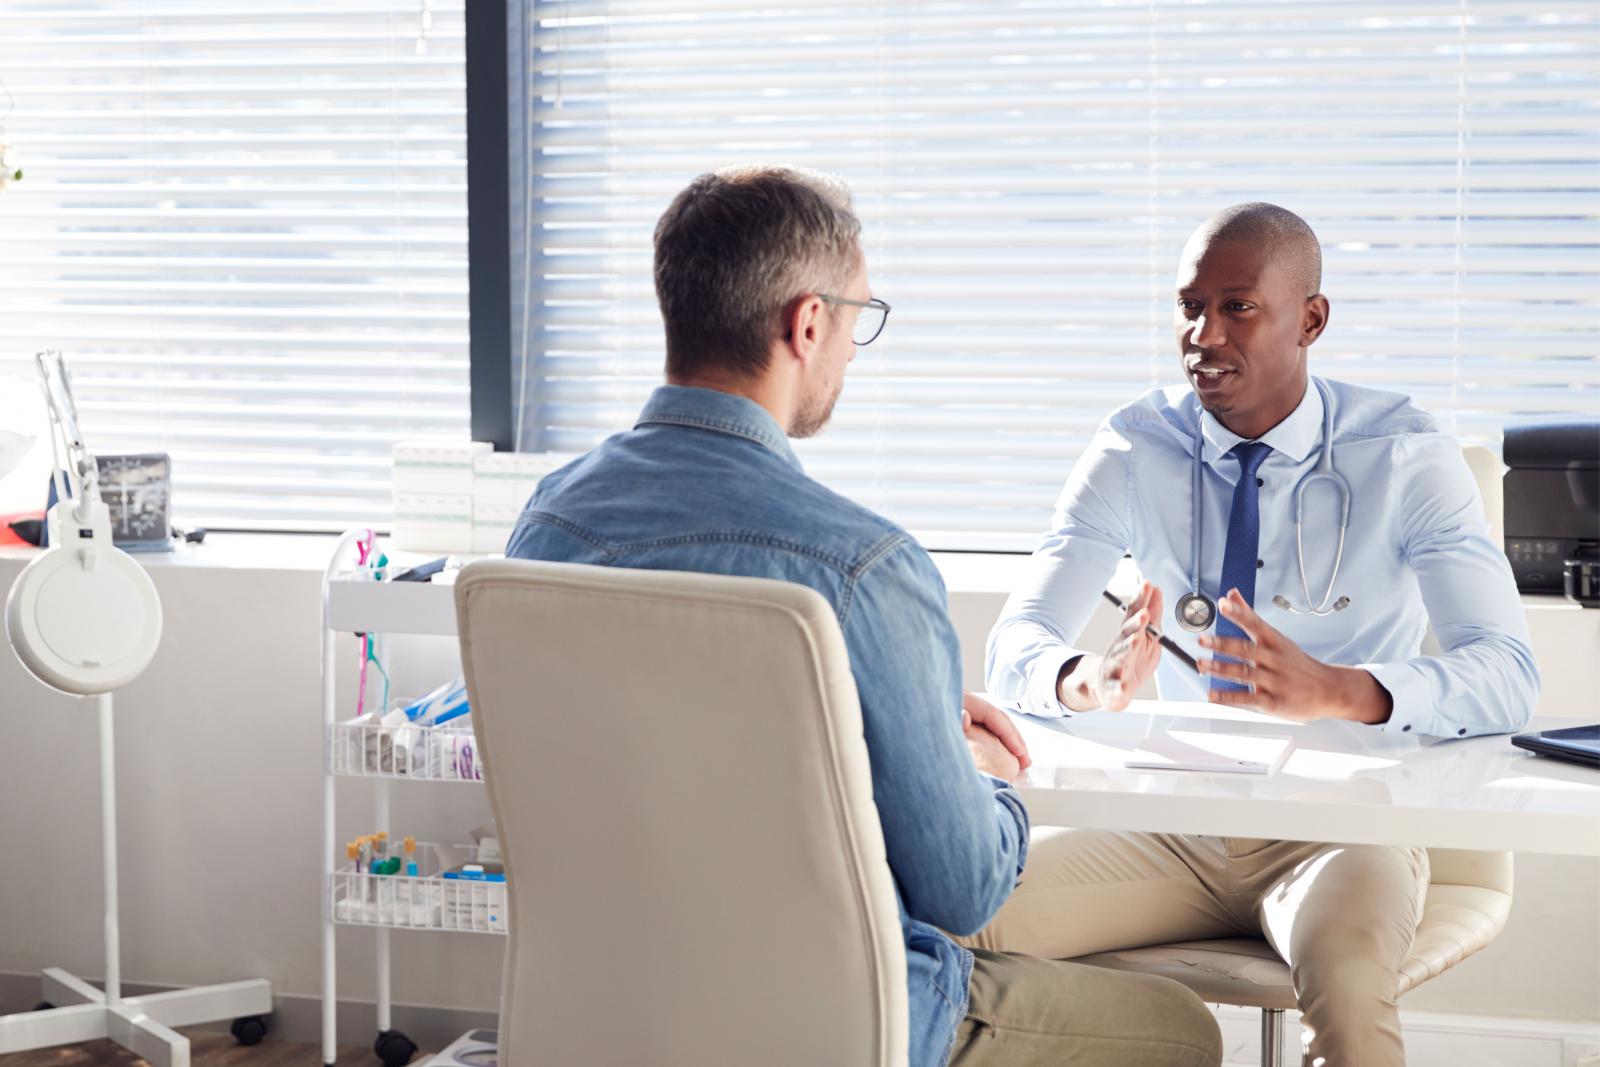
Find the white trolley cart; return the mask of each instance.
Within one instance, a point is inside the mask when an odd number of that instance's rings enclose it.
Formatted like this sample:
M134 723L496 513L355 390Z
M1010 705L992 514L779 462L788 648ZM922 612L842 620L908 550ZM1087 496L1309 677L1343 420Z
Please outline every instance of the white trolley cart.
M373 1051L387 1067L408 1063L418 1048L409 1037L391 1026L390 930L397 929L506 934L504 883L451 880L439 876L441 848L421 842L417 848L418 875L377 875L353 869L336 839L336 779L359 776L373 781L377 827L389 830L389 792L392 781L481 782L471 727L387 727L339 723L336 702L336 659L340 636L360 633L453 636L457 633L452 586L443 583L375 581L343 571L350 550L364 531L349 531L341 538L326 569L322 589L322 696L324 725L322 929L322 1020L323 1062L332 1067L336 1053L337 990L336 925L371 926L377 939L377 1034Z

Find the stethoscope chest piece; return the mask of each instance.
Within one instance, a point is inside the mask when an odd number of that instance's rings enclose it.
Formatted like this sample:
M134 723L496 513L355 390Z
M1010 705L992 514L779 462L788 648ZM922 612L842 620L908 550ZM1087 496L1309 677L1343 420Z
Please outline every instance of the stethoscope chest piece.
M1186 630L1192 632L1202 632L1212 627L1216 616L1216 605L1210 598L1197 591L1192 591L1179 598L1176 604L1175 613L1179 624Z

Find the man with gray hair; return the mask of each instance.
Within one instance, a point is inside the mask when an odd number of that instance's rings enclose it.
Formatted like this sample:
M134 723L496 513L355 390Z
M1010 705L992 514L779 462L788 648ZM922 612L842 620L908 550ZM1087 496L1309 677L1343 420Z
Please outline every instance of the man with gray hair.
M655 229L655 282L665 326L668 383L650 396L635 426L540 482L507 547L512 557L775 578L810 586L835 608L857 687L878 815L898 897L906 954L912 1067L1055 1064L1166 1067L1220 1063L1220 1034L1204 1004L1176 982L957 946L946 931L968 935L986 924L1011 892L1023 868L1028 838L1027 813L1010 785L1027 756L1013 726L994 706L962 694L959 646L946 612L945 588L928 554L904 530L806 476L786 438L813 435L828 421L856 347L876 339L890 309L872 296L847 188L819 175L783 168L745 168L703 175L677 196Z

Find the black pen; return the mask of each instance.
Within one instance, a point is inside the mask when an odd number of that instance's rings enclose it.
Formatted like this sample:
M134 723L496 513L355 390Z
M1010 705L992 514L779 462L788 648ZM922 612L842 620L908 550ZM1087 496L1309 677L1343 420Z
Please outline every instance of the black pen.
M1197 664L1194 658L1175 642L1164 635L1153 626L1147 623L1146 630L1148 634L1157 638L1161 646L1176 657L1192 671L1199 673ZM1108 591L1103 591L1102 596L1126 616L1128 609L1118 598Z

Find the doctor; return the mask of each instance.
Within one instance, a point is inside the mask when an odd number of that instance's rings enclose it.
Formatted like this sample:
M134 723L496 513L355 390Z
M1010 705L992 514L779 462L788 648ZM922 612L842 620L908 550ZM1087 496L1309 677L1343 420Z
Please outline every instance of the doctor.
M1302 218L1273 204L1252 203L1226 209L1198 228L1184 249L1177 277L1173 322L1186 384L1153 391L1109 416L1066 482L1053 523L989 638L988 689L1039 715L1126 707L1152 673L1162 698L1249 706L1291 719L1347 718L1379 730L1455 737L1519 729L1537 700L1539 680L1510 566L1490 538L1476 487L1457 442L1404 396L1309 377L1306 353L1329 322L1318 240ZM1058 958L1158 943L1244 934L1265 936L1290 966L1308 1035L1310 1064L1403 1065L1396 1005L1397 974L1414 936L1429 875L1425 850L1071 830L1034 838L1027 869L1008 903L972 945ZM1122 555L1131 553L1146 580L1111 645L1098 651L1074 646ZM1201 674L1192 673L1143 632L1153 623L1200 659ZM1444 654L1424 657L1419 648L1430 622Z

